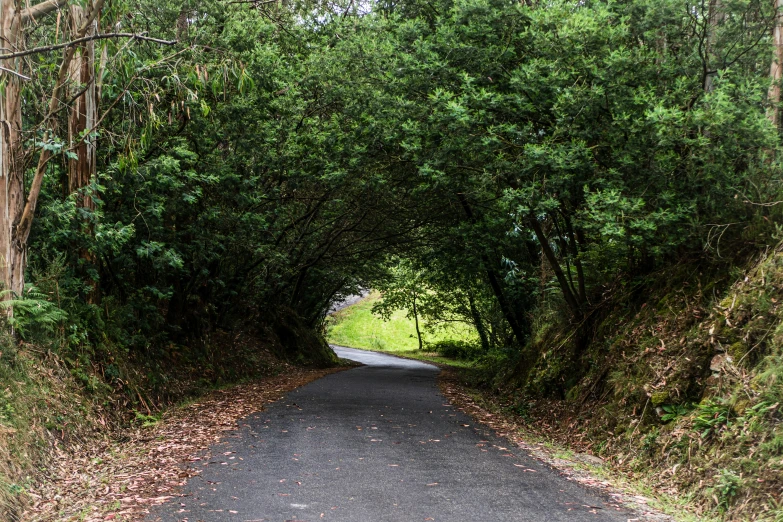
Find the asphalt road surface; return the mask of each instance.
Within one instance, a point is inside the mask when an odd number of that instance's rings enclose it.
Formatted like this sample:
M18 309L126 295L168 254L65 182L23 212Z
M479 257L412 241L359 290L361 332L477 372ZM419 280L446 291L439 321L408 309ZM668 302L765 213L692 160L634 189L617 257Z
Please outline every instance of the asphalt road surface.
M371 292L370 290L361 290L360 294L348 296L344 300L333 303L329 310L329 314L336 312L353 305L367 297Z
M337 348L338 356L362 362L365 366L333 374L295 390L265 410L242 420L240 430L212 449L213 458L201 463L202 473L189 481L181 496L157 508L150 520L204 522L277 522L292 521L387 522L623 521L636 517L631 512L614 508L605 498L559 476L557 472L496 437L448 404L436 386L436 366L370 352Z

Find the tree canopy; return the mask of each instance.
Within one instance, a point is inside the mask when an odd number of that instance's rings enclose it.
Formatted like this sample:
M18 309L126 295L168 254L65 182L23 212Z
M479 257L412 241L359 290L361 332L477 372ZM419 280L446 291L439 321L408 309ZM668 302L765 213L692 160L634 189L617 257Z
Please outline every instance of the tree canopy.
M423 288L421 310L430 317L461 320L475 327L483 348L522 349L534 333L537 314L546 309L581 325L613 294L635 288L646 276L689 257L723 257L767 242L774 232L779 192L778 75L778 13L773 3L754 0L550 0L544 1L450 0L365 3L275 2L49 0L26 9L3 1L3 33L15 43L0 56L5 146L1 160L6 212L0 236L6 265L4 275L9 323L21 336L57 331L67 349L147 354L206 337L211 330L250 323L272 324L288 314L317 329L333 302L362 288L381 287L405 305L410 288ZM40 320L53 305L60 315Z

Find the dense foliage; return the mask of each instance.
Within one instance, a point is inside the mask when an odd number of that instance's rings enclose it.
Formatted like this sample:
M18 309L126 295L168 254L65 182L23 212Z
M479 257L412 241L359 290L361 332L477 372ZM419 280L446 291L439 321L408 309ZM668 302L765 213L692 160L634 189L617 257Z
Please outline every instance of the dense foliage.
M0 60L0 276L6 330L16 338L56 351L90 392L110 385L142 401L124 371L141 366L153 384L178 365L220 365L210 355L216 332L249 332L277 338L287 358L305 361L312 347L328 352L318 332L330 307L343 297L374 287L387 296L375 309L383 316L403 307L418 324L463 323L476 331L476 343L443 343L434 349L481 364L536 398L573 396L580 380L596 377L590 393L623 377L621 406L633 411L653 398L646 366L625 360L625 344L611 340L614 317L637 318L649 313L648 298L673 292L671 285L693 285L699 298L725 290L750 257L781 241L779 106L783 48L780 0L408 0L373 2L169 0L47 0L33 6L2 0L0 35L6 42ZM705 344L677 381L677 400L658 397L667 423L700 400L714 347ZM726 337L748 368L774 351L766 340L732 334ZM599 354L622 353L622 371L602 368ZM701 328L701 315L687 320L688 328Z
M22 67L37 74L24 88L24 126L31 140L49 122L54 138L29 247L27 281L37 287L19 301L13 321L20 335L59 330L63 347L150 354L172 343L194 343L214 329L293 314L315 328L333 301L362 287L419 288L424 314L435 320L461 320L476 327L483 349L525 347L544 309L574 323L587 322L605 299L643 284L644 277L683 258L722 256L770 241L778 186L777 140L768 95L773 54L769 36L777 18L770 4L753 0L692 4L679 0L509 2L482 0L367 5L227 3L204 0L180 6L164 2L113 3L104 7L98 33L112 27L177 43L109 38L96 41L99 124L90 131L98 153L95 177L74 191L67 174L74 152L63 132L67 110L50 119L42 102L56 85L59 51L33 52ZM28 47L58 42L62 8L38 19L27 31ZM43 291L60 312L25 306ZM55 94L67 108L74 85ZM415 281L399 276L400 258Z
M366 287L384 289L386 313L398 305L433 322L461 321L475 328L483 352L498 351L527 368L539 357L533 338L551 321L575 325L584 339L606 302L644 290L652 276L683 260L730 261L774 240L779 182L776 84L770 78L776 10L767 1L739 0L689 3L682 0L633 0L518 2L479 0L354 4L193 1L185 4L141 1L67 5L55 2L37 17L25 17L23 56L6 58L7 100L18 83L27 206L4 240L26 270L24 291L12 270L6 271L9 326L24 339L50 340L72 363L117 378L116 357L155 361L184 345L197 356L215 330L245 326L318 328L333 301ZM29 242L22 231L29 222L28 206L35 212ZM90 43L55 48L66 38Z

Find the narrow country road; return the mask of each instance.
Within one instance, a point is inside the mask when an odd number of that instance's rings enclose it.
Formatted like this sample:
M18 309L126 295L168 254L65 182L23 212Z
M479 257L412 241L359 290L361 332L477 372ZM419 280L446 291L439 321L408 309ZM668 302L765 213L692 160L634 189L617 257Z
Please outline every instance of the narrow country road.
M427 364L369 352L336 347L338 356L359 361L365 366L327 376L301 388L264 410L241 421L241 429L212 449L213 458L201 463L201 474L191 479L180 497L156 508L150 520L204 522L238 521L269 522L300 521L387 522L626 521L634 514L611 506L606 499L560 477L557 472L497 438L449 405L436 387L437 368Z

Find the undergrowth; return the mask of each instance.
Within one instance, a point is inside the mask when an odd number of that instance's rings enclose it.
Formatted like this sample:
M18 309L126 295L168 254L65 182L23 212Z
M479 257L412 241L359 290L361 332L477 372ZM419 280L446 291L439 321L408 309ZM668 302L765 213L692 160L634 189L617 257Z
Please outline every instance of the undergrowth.
M216 388L268 375L278 375L285 366L273 352L274 341L258 333L236 332L214 332L206 345L195 351L184 346L170 345L164 358L139 360L116 357L107 360L93 359L61 348L17 341L8 336L0 339L0 495L0 520L17 521L30 500L28 492L33 484L46 479L47 464L55 447L65 448L65 452L80 452L79 448L113 436L129 425L154 426L167 408Z
M74 443L90 435L100 423L90 403L61 360L51 353L40 352L34 346L20 345L8 337L3 337L0 343L0 382L2 386L0 393L0 518L11 521L17 520L27 499L26 493L46 459L49 448L59 444Z
M778 248L753 261L745 272L709 271L704 267L683 266L681 277L671 270L660 281L606 305L583 332L578 332L549 309L539 315L533 339L522 354L509 355L500 361L484 361L483 367L470 372L474 383L505 398L508 413L517 416L558 441L605 458L628 477L641 479L661 491L689 499L697 514L732 520L783 520L783 318L783 251Z

